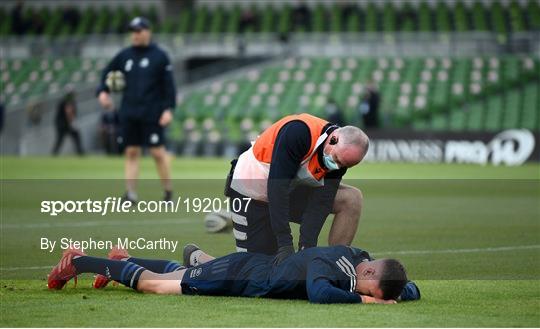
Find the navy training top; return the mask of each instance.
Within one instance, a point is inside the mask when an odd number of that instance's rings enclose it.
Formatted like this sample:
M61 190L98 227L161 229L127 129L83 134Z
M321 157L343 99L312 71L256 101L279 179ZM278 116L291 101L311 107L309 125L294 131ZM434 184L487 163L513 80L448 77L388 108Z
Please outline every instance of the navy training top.
M120 51L105 68L102 73L100 85L97 89L97 94L103 91L111 92L105 83L106 76L111 71L120 71L124 73L126 85L124 89L119 114L120 119L138 120L148 123L157 123L162 113L165 109L169 109L173 112L176 105L176 91L172 70L172 66L166 52L153 43L151 43L146 47L140 47L130 46Z

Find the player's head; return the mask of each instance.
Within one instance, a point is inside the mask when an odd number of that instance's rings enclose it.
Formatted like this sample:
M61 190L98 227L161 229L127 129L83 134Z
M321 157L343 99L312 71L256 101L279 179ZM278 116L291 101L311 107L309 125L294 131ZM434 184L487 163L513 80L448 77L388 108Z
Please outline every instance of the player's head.
M332 132L327 139L324 145L324 154L331 157L338 168L349 168L361 162L368 150L369 146L369 137L360 129L353 126L346 126L337 129Z
M362 262L356 266L357 278L356 291L364 295L368 295L376 298L388 300L394 300L400 295L408 280L404 266L397 260L392 259L382 259L374 261Z
M150 43L151 37L151 26L150 21L143 17L136 17L132 19L129 25L129 29L131 32L131 39L132 45L137 47L146 46Z

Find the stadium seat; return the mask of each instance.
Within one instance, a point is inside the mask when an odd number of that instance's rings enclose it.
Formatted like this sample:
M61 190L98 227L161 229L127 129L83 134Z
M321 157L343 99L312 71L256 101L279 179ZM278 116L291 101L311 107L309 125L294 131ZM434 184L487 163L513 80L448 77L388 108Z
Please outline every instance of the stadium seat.
M191 11L187 9L183 9L180 13L180 15L178 25L179 25L178 32L183 33L188 33L191 22L192 21L190 21L193 16L191 13Z
M473 5L472 14L472 21L474 24L474 30L479 31L486 31L488 30L488 26L486 16L486 9L483 2L479 1L475 1Z
M511 31L516 32L521 32L526 30L525 22L522 7L520 6L516 0L513 0L510 5L508 15L509 13Z
M467 130L474 131L479 131L483 129L484 111L483 105L479 102L478 101L469 105L467 109L468 111L468 115L467 122L466 126Z
M431 129L437 131L443 131L448 129L448 117L445 115L436 115L438 116L434 116L431 122Z
M494 30L499 36L499 38L505 38L507 31L506 21L504 11L500 2L498 1L491 4L491 7L489 11L491 15L491 24Z
M424 1L420 3L418 11L419 11L419 31L425 32L432 31L433 31L432 18L431 8L429 6L427 2Z
M528 1L526 11L528 14L528 20L529 24L528 29L531 30L536 30L540 29L540 5L538 2L532 1Z
M537 83L532 83L527 85L524 89L523 108L521 122L522 127L533 130L540 131L540 115L539 111L540 107L540 85Z
M485 123L484 128L488 131L496 131L500 130L502 125L503 111L503 101L501 95L496 97L491 97L487 102L487 107L485 110Z
M503 129L507 129L519 127L519 122L522 105L521 103L522 99L521 95L521 91L515 89L508 92L504 100L504 116L502 126Z
M448 32L451 30L450 21L450 16L449 10L446 3L438 1L436 5L435 14L436 30L440 32Z
M466 32L470 30L469 22L467 17L468 15L467 10L463 2L461 1L460 1L456 3L455 8L453 14L453 18L455 29L458 32Z
M465 111L462 110L464 109L459 109L451 112L449 118L449 127L448 125L449 130L454 131L464 131L465 129L466 121L467 117Z

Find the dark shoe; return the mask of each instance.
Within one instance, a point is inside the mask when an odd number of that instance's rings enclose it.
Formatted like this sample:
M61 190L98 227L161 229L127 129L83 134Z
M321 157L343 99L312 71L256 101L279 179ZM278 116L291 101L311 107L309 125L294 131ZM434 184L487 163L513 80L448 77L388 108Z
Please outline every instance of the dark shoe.
M137 199L131 196L130 195L127 191L121 198L121 202L123 203L126 202L130 202L130 206L134 206L137 205L138 202Z
M186 244L188 245L184 246L183 253L183 265L187 267L188 268L198 265L199 264L192 264L190 260L192 253L200 249L197 245L193 244Z
M166 191L164 192L164 196L163 200L166 201L172 201L173 195L172 191Z

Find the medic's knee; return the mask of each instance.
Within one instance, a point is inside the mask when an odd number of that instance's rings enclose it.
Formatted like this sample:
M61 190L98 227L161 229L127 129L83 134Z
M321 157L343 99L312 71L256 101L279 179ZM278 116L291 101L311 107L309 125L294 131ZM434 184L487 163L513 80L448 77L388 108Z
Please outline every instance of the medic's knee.
M346 196L345 200L346 206L348 209L353 210L357 212L360 212L362 207L363 200L363 196L362 191L355 187L349 187L345 195Z

